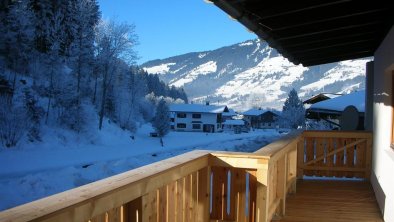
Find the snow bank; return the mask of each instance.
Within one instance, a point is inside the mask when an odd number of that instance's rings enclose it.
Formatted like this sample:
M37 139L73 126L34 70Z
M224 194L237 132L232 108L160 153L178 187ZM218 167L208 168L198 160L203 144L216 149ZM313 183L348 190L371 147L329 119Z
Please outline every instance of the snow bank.
M132 169L196 149L221 150L250 152L258 149L277 138L279 134L273 130L263 130L240 134L226 133L220 133L208 134L196 132L170 132L164 139L164 147L160 146L159 139L147 136L154 129L149 125L143 125L135 135L135 139L131 140L129 131L124 131L106 121L102 131L97 131L97 135L91 138L91 142L87 141L80 141L77 135L68 135L63 132L58 135L66 135L67 138L57 138L55 133L46 135L53 139L43 138L48 143L32 144L12 150L0 150L0 161L3 167L0 168L0 210L9 208L92 182Z

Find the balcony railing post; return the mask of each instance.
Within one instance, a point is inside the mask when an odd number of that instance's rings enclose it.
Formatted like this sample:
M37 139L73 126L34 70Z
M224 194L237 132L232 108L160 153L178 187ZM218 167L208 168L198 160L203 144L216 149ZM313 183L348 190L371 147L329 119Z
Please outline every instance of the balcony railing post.
M304 144L304 136L301 136L301 137L298 143L297 144L297 176L296 174L297 179L301 179L303 176L304 175L302 165L303 167L304 162L304 158L305 152L304 154L305 149Z
M286 183L287 179L287 167L288 155L286 154L277 162L278 166L278 170L277 175L278 173L277 193L277 198L281 199L280 200L280 203L278 211L278 216L280 216L280 217L285 215L286 195L287 191L287 187Z
M268 161L267 159L267 164L263 165L267 167L257 169L256 175L257 179L256 208L256 221L259 222L267 222L269 219L268 211L269 209L269 197L268 182L269 174L268 165Z
M197 205L198 203L197 210L197 214L198 212L197 218L197 222L205 222L210 220L210 185L211 175L210 177L211 171L209 166L200 170L198 173L198 196Z

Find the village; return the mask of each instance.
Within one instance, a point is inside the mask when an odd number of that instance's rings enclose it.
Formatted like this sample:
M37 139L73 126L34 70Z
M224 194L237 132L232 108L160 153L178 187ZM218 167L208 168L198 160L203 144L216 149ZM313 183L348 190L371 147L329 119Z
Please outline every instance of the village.
M185 1L122 1L88 0L3 0L0 5L0 172L0 222L52 221L61 222L186 222L258 222L319 221L332 222L361 221L394 222L394 18L394 5L388 1L306 1L207 0Z
M258 129L274 129L278 131L285 132L288 127L282 122L287 120L281 116L281 112L273 109L255 108L250 109L244 112L238 112L224 105L212 105L208 102L205 104L173 104L169 106L170 116L170 126L171 130L181 132L201 132L208 133L231 132L236 134L243 133ZM347 94L321 93L303 101L303 106L306 108L304 113L306 128L311 130L316 129L336 130L340 129L347 130L363 130L365 108L365 91L360 91ZM152 136L158 136L153 133ZM351 120L348 119L351 115Z

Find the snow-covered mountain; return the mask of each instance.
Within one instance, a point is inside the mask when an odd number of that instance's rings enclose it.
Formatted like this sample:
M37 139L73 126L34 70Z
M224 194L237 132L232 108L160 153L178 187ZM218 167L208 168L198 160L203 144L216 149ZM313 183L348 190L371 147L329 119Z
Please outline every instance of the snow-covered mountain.
M274 49L269 47L266 42L256 39L210 51L200 52L195 52L159 60L152 60L141 65L147 72L159 74L160 78L171 85L184 88L189 97L189 100L198 103L209 101L213 103L225 104L232 108L241 111L252 107L275 108L280 109L290 90L294 87L298 92L300 97L304 99L321 92L345 93L365 88L365 63L372 59L360 59L309 67L304 67L300 65L295 65L282 56Z

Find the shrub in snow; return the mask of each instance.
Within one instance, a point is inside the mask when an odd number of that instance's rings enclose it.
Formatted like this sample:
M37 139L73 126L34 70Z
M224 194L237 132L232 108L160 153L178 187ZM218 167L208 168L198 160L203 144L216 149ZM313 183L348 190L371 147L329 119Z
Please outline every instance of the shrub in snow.
M16 107L11 103L9 102L10 100L0 95L0 104L2 104L0 107L0 141L3 146L8 148L16 146L19 141L23 136L29 128L29 121L26 121L27 115L25 109L22 107Z
M281 122L284 127L288 127L293 129L297 129L299 127L304 127L305 123L305 109L302 102L299 98L297 93L295 89L292 89L289 93L288 97L285 102L282 111Z
M163 142L162 137L166 135L169 132L170 128L170 122L169 109L165 101L165 100L162 99L159 103L156 110L156 114L153 121L153 126L155 129L157 133L160 138L161 145L163 146Z
M44 115L44 109L37 104L38 102L37 98L33 95L32 94L31 90L25 88L24 93L24 100L26 112L28 113L28 117L31 122L31 126L29 130L27 135L30 142L39 141L41 141L40 130L40 121L41 119Z
M307 120L306 123L306 129L309 130L332 130L338 126L335 126L335 125L328 122L324 120Z

